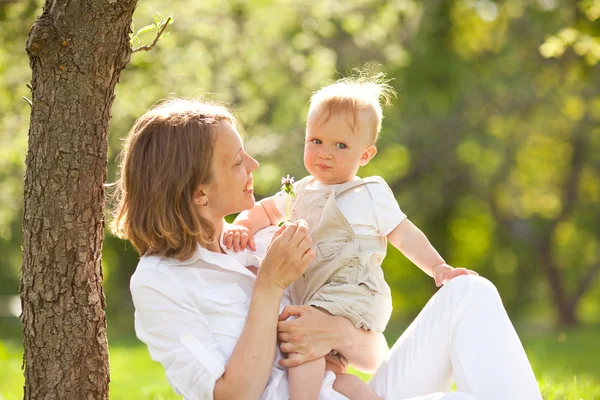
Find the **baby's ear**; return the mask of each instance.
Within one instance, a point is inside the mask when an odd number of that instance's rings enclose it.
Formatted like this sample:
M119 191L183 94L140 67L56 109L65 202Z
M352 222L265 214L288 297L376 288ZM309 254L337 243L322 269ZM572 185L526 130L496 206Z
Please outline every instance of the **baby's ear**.
M375 145L370 145L363 153L361 156L360 161L360 166L364 166L365 165L376 155L377 151L377 149Z

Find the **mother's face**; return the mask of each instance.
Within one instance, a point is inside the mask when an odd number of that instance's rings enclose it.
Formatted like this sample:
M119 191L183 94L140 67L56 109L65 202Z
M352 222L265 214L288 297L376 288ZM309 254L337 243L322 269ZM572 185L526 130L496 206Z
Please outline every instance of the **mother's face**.
M258 162L245 152L241 138L233 125L226 121L221 121L215 135L215 145L213 154L212 169L213 175L211 183L201 188L208 201L208 206L200 206L201 214L221 220L224 216L252 208L255 202L253 189L252 172L258 168Z

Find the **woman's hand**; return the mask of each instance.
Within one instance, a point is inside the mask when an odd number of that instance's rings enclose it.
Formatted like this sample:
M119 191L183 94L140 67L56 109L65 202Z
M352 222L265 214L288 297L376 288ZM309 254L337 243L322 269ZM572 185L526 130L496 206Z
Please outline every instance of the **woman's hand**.
M379 366L388 352L388 348L385 338L382 333L357 328L346 318L330 315L311 306L302 305L298 306L286 306L280 316L277 328L281 351L285 353L291 353L288 359L279 360L280 366L293 367L328 354L333 349L338 351L344 356L339 359L332 357L326 358L331 361L340 363L339 367L344 371L347 367L346 360L359 370L368 373L373 373ZM285 321L291 316L295 315L296 319Z
M289 223L282 225L278 231L276 231L271 242L268 247L264 259L258 272L256 286L267 285L271 287L275 286L283 290L290 284L303 274L306 269L315 257L315 252L311 247L312 241L309 235L307 226L305 220L300 220L293 223Z
M278 330L278 338L281 351L285 353L292 353L289 358L280 360L280 365L288 367L293 367L326 355L332 350L337 337L339 341L339 336L336 334L337 330L333 319L342 318L332 316L311 306L303 305L297 306L286 306L279 317ZM291 316L297 317L294 320L285 321Z

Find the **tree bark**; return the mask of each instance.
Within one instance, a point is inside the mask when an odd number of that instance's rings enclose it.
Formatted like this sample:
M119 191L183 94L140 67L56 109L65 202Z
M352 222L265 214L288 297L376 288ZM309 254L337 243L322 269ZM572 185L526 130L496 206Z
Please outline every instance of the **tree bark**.
M89 0L85 3L66 0L47 0L42 13L30 31L26 47L32 71L32 105L24 187L23 244L21 292L24 353L25 399L108 399L109 367L102 276L101 256L104 222L103 211L106 172L108 130L116 83L131 54L129 35L132 18L137 0Z

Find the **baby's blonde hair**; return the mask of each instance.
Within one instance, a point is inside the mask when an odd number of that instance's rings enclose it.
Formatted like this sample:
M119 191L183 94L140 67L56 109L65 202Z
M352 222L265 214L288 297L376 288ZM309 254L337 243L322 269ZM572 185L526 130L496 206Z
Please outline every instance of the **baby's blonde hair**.
M373 116L368 132L371 134L373 143L377 141L381 129L383 116L382 105L389 105L392 98L396 96L396 91L389 85L389 81L384 73L373 73L368 69L354 69L352 75L338 80L334 83L320 89L312 95L308 115L308 121L312 118L322 119L322 123L326 122L333 113L347 113L350 117L349 123L353 131L357 129L359 113L366 111Z

